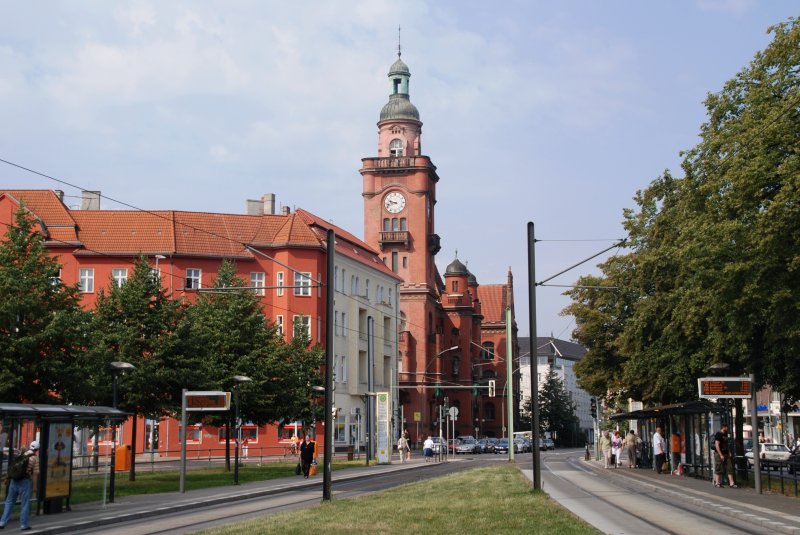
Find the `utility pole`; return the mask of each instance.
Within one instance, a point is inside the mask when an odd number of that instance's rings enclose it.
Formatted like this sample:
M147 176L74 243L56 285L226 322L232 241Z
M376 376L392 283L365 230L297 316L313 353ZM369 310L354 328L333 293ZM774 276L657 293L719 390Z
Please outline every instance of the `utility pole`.
M527 227L528 241L528 264L529 274L528 278L529 296L529 325L531 344L530 358L531 362L531 372L530 376L531 388L531 400L532 416L531 420L533 445L532 449L533 465L533 480L534 490L541 490L541 475L539 441L539 415L538 392L538 382L536 368L538 362L537 351L536 296L535 261L535 247L534 226L533 222L529 222Z

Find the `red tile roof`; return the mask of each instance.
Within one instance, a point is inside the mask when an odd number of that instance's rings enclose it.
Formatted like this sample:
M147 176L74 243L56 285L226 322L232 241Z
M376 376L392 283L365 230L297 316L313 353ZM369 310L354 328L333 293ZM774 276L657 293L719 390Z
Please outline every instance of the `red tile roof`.
M498 284L494 285L480 285L478 288L478 297L481 303L481 310L484 317L483 323L505 323L505 312L507 305L507 293L508 285L504 284Z
M53 240L74 243L78 241L75 230L75 222L71 216L69 210L52 190L0 190L0 195L8 195L19 203L24 203L25 207L46 225L47 237Z
M380 253L347 231L303 209L297 209L296 213L316 232L320 240L324 242L327 238L327 230L332 229L335 233L335 246L336 254L344 256L372 268L401 282L401 278L382 262Z

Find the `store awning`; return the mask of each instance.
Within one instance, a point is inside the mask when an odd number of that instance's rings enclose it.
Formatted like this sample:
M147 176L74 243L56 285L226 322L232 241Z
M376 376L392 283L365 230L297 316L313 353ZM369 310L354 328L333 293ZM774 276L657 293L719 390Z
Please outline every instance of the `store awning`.
M43 404L30 404L0 403L0 419L45 420L78 421L124 421L132 414L112 407L100 406L51 405Z
M664 405L640 410L615 414L610 417L611 420L630 420L649 419L668 416L713 413L722 413L726 411L723 406L705 399L674 404Z

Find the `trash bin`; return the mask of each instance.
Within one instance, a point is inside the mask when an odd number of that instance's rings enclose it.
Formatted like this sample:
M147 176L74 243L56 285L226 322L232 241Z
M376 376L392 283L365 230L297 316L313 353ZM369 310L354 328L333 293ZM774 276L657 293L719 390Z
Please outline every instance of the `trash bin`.
M354 449L353 445L348 445L346 450L347 458L348 461L352 461L354 458Z
M117 447L115 451L115 471L123 471L130 470L131 466L131 445L124 444Z

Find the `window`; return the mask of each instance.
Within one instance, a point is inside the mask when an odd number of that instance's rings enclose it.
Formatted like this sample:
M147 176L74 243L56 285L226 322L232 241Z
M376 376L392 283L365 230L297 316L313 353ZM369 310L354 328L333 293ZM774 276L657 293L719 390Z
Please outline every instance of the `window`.
M384 218L383 221L383 231L386 232L390 231L391 230L390 223L390 219L388 218Z
M404 256L402 260L402 266L404 269L408 268L408 257L406 256Z
M347 381L347 356L342 354L339 358L339 366L337 376L337 381L346 385Z
M94 268L80 268L79 273L79 288L80 292L87 293L92 293L94 290Z
M112 268L112 279L115 286L120 287L127 282L128 272L127 268Z
M481 359L484 360L494 360L494 342L486 342L482 344Z
M343 312L341 315L341 336L346 337L347 335L347 330L346 313Z
M459 357L454 357L452 363L452 375L455 376L459 375L460 371L460 361Z
M283 296L284 294L284 289L283 291L284 283L284 272L280 271L276 273L276 277L277 295L279 296Z
M392 218L391 221L392 231L398 231L399 229L399 222L398 218Z
M391 268L393 272L397 272L398 270L398 253L396 252L392 252L392 263Z
M187 443L195 443L200 442L202 435L202 426L198 424L198 425L189 426L186 430L186 438ZM182 427L180 424L178 428L179 432L178 439L180 444L180 438Z
M265 296L265 273L261 272L250 272L250 285L253 289L254 294L260 296Z
M50 278L51 284L54 286L58 286L61 282L62 274L62 270L63 269L59 268L57 275Z
M400 230L403 231L407 231L407 218L403 218L405 217L401 218L400 219Z
M334 289L335 291L339 290L338 270L339 270L338 266L335 266L334 277Z
M299 296L311 296L311 284L310 273L305 273L295 272L294 277L294 295Z
M370 284L370 283L369 279L366 279L365 282L365 297L368 301L369 300Z
M338 311L335 311L334 316L334 333L335 335L339 335L339 326L340 324L339 315Z
M403 156L403 143L401 139L393 139L390 143L390 156L395 157ZM395 79L395 92L397 92L397 88L400 80Z
M483 412L485 420L495 420L496 417L495 412L495 407L493 403L486 403L483 408Z
M346 444L348 439L347 435L346 424L343 422L337 421L334 425L334 441L337 443L342 443Z
M460 282L455 280L453 281L452 282L452 291L453 293L457 293L459 288L459 284L457 283Z
M276 322L277 331L278 335L283 336L284 332L284 319L283 315L277 315L275 324Z
M304 334L310 338L311 336L311 317L304 315L296 315L293 317L294 331L295 336L302 335Z
M392 305L392 291L391 287L388 291L388 303L391 307Z
M186 271L186 283L185 287L188 291L188 289L197 289L201 288L201 270L197 268L188 268Z
M378 286L376 290L376 301L379 303L383 303L384 299L384 287L382 286Z

